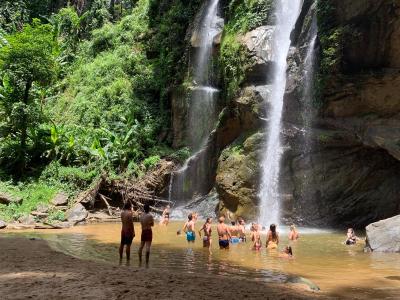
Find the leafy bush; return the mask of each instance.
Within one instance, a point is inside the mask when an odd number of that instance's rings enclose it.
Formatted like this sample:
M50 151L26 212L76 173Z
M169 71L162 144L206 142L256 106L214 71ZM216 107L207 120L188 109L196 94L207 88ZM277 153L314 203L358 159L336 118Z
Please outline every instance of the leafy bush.
M156 155L155 156L151 156L143 160L143 164L147 170L152 168L158 164L160 160L160 156Z
M7 221L15 220L24 215L28 214L32 211L36 209L39 204L47 204L55 195L59 191L55 188L47 185L43 183L38 182L26 183L19 183L18 185L14 185L10 182L0 182L0 192L8 194L11 196L23 198L22 205L13 204L7 205L0 205L0 218L3 218Z

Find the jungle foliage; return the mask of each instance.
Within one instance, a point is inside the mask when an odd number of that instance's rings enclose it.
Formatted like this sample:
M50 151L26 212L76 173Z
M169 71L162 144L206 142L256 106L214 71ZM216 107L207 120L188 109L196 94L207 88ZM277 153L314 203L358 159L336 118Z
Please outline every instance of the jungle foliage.
M112 176L139 176L147 169L152 167L163 157L167 156L178 160L187 158L187 149L171 150L168 132L170 121L168 95L173 88L181 83L186 65L186 42L184 38L190 23L202 2L198 0L188 2L183 0L123 0L51 1L5 0L0 5L0 180L11 180L0 189L13 193L13 183L20 182L17 193L23 193L35 187L52 186L54 191L61 190L74 193L87 187L105 171ZM18 207L7 210L7 215L24 213L26 208ZM46 194L42 199L48 201L51 196Z

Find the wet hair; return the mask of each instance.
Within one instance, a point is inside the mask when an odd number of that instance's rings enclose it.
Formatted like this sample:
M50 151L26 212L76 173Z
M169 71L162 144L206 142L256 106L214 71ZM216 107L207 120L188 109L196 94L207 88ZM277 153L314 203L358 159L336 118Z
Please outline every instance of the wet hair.
M147 202L144 206L144 209L145 213L149 213L150 211L150 206Z
M188 216L188 220L191 221L193 219L193 215L191 212Z
M129 201L125 203L123 207L124 210L130 210L132 207L132 205L130 201Z
M211 220L211 218L209 217L207 218L205 223L209 223Z
M274 240L277 239L276 226L275 224L271 224L270 226L270 230L272 234L272 237Z
M236 223L235 221L231 221L231 225L233 226L237 224Z
M287 246L286 249L287 254L291 255L292 256L293 255L292 248L291 246Z
M295 230L296 228L294 224L290 225L290 230Z

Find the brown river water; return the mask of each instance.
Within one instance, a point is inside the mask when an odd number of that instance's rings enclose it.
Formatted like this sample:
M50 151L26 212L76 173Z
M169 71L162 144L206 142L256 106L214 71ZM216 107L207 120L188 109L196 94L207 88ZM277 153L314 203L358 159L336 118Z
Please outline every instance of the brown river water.
M207 273L225 276L235 276L239 279L244 278L273 282L286 282L298 277L303 277L311 281L319 287L322 293L331 295L353 297L363 299L400 299L400 254L376 253L364 253L363 249L364 245L363 241L354 246L347 246L343 245L344 233L331 232L305 229L300 229L301 236L299 240L291 243L295 259L283 259L278 257L279 251L270 251L263 248L259 251L253 251L251 242L234 245L228 250L218 250L216 228L213 228L213 245L212 254L202 247L202 241L198 237L194 244L188 245L184 235L176 235L177 230L182 227L183 222L172 222L167 227L155 225L150 268L160 268L192 273ZM10 232L10 234L39 237L47 240L52 248L80 258L105 261L111 263L118 263L118 249L121 228L120 224L107 223L82 226L59 230L43 230ZM135 224L136 237L133 244L132 267L137 267L136 251L140 234L140 224ZM280 250L288 244L287 233L281 233L281 239ZM203 223L199 221L198 226Z

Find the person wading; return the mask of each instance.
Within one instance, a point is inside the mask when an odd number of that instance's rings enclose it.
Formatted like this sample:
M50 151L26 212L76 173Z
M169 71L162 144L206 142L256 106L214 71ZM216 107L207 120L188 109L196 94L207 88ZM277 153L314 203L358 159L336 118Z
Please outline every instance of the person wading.
M193 218L193 214L191 212L188 216L188 221L184 224L183 229L183 230L186 234L186 236L188 243L194 243L195 241L195 222Z
M225 219L222 215L219 219L219 223L217 226L217 230L219 238L219 243L220 249L229 249L229 241L231 237L230 230L229 232L229 227L224 223Z
M144 206L144 212L140 217L140 221L142 228L141 240L141 244L138 253L140 265L142 261L142 252L144 247L146 246L146 266L148 266L150 254L150 250L152 241L152 226L154 226L154 219L152 215L150 213L150 207L147 203Z

